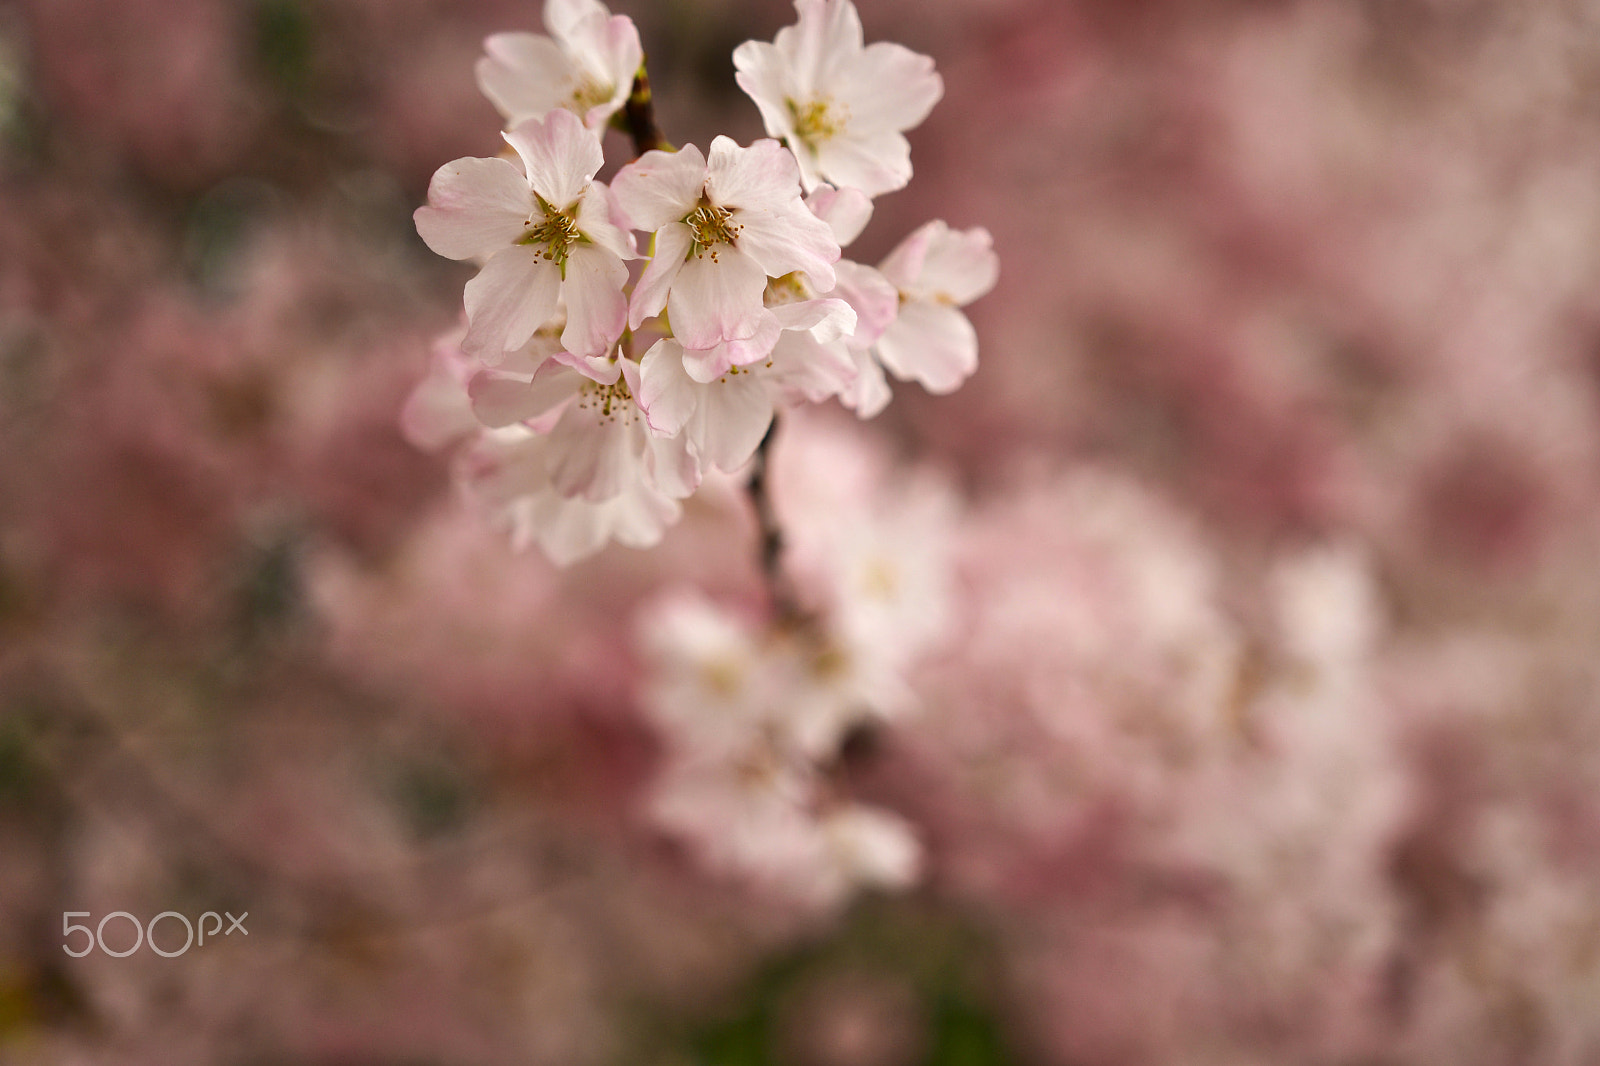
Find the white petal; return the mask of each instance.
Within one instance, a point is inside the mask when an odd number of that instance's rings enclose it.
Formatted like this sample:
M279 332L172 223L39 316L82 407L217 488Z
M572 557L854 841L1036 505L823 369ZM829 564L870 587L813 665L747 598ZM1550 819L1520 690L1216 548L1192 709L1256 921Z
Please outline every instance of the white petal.
M835 96L848 108L850 129L865 132L909 130L922 122L944 93L942 79L934 70L934 60L895 43L880 42L869 46L842 69L840 78L835 84Z
M906 187L912 175L909 143L903 135L892 131L858 132L851 127L819 143L817 149L817 167L828 182L842 186L852 186L873 197Z
M906 237L881 261L878 268L885 278L901 292L916 291L931 244L946 235L948 228L943 221L935 220L924 224Z
M854 331L848 340L850 347L865 348L876 342L898 313L899 297L896 288L878 270L847 260L841 260L836 266L838 284L830 295L846 300L858 315Z
M844 406L854 410L861 419L876 417L888 403L892 395L881 366L867 350L848 350L856 364L857 373L851 385L839 394L840 401Z
M735 212L735 219L742 228L735 242L739 250L750 256L773 278L796 271L804 273L815 292L827 292L835 286L836 280L832 264L838 260L840 252L829 225L810 213L796 197L790 207L780 212L751 210Z
M967 317L954 307L910 300L901 307L897 318L884 333L874 350L885 367L901 379L918 381L931 392L940 394L954 391L977 367L977 337Z
M713 139L707 159L706 193L711 202L719 206L755 210L786 211L800 194L798 167L793 154L775 139L761 139L744 149L724 135Z
M590 398L588 406L570 406L550 434L550 477L555 489L563 496L580 496L594 503L615 496L644 475L640 456L635 450L628 419L639 417L629 401L622 401L624 407L607 416Z
M811 212L827 223L841 248L848 246L858 237L870 220L873 209L871 199L859 189L852 187L837 188L830 186L820 186L807 196L805 202Z
M910 289L912 293L963 306L989 292L996 284L999 267L998 257L993 250L992 237L986 229L977 227L964 231L950 231L940 223L929 243L920 274Z
M797 24L779 31L774 43L789 61L797 90L806 97L827 93L838 77L840 70L862 51L863 34L856 8L847 0L796 0L795 4L799 17Z
M616 224L615 219L623 217L613 209L613 201L609 190L603 183L593 182L580 201L575 220L578 230L592 242L624 260L638 258L633 235Z
M401 410L401 429L407 440L424 451L435 451L456 440L478 430L480 426L473 413L463 376L471 365L459 351L459 337L453 336L435 345L427 376L414 388Z
M518 423L553 423L553 416L573 400L583 379L573 369L549 362L531 379L487 369L475 375L468 386L474 413L483 425L496 428ZM537 427L546 431L551 427L547 424Z
M562 289L568 312L567 324L561 335L562 344L568 352L587 358L601 357L610 352L626 326L627 300L622 290L628 279L627 267L614 254L598 246L580 244L570 249Z
M650 427L656 432L670 437L679 434L692 415L697 404L698 394L693 381L688 377L683 365L683 349L675 340L664 338L653 345L640 361L638 399L647 416Z
M460 158L437 169L430 183L427 205L417 209L413 216L419 234L433 251L450 259L486 258L516 241L524 231L534 205L526 182L513 163L502 158Z
M666 305L669 291L686 261L692 242L692 235L688 225L673 221L656 232L652 257L635 285L629 307L629 327L637 330L643 321L660 313Z
M706 349L727 340L749 338L759 328L764 312L763 299L767 275L754 259L735 248L721 246L716 261L708 254L690 257L682 266L668 293L668 311L674 335L687 348Z
M572 112L558 109L551 112L543 119L527 119L502 135L515 150L523 162L529 186L557 210L566 210L578 200L605 160L599 140Z
M776 314L769 312L763 315L757 329L749 338L727 341L705 350L684 350L684 366L690 378L698 382L714 381L732 367L766 360L784 327Z
M702 462L727 472L736 470L748 462L773 420L773 401L766 387L753 372L726 376L709 384L693 386L699 391L699 403L684 432L689 438Z
M674 437L652 436L648 442L647 465L656 488L666 495L675 499L687 498L697 490L702 480L701 466L686 437L680 435Z
M762 116L765 129L769 136L782 139L793 135L792 115L787 102L796 95L789 74L788 62L774 44L747 40L735 49L733 57L738 85L756 104Z
M560 270L531 246L514 245L493 256L478 274L465 285L464 297L469 329L462 345L464 351L500 353L520 348L555 311L560 287Z
M824 298L783 305L771 309L783 330L807 331L818 342L827 343L852 334L856 330L857 314L846 301L836 298Z
M774 348L771 357L771 368L766 375L790 402L804 401L818 403L849 390L858 375L856 362L841 342L820 343L807 332L786 332Z
M564 40L570 40L580 33L585 22L598 18L605 19L609 17L609 10L598 0L546 0L543 15L544 23L554 37Z
M696 207L703 192L706 178L706 160L697 147L690 144L675 152L652 150L622 168L612 180L611 188L615 204L620 207L630 228L653 232L672 222L680 221Z
M558 44L548 37L527 33L500 33L485 40L486 56L478 60L476 67L477 82L481 90L511 123L542 116L560 105L570 79L570 65Z

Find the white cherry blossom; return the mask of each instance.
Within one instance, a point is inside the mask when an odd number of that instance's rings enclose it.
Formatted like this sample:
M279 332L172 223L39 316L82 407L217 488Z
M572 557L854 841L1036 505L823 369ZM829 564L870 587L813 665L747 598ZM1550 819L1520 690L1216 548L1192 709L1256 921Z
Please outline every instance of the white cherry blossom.
M498 33L485 40L486 55L476 65L477 84L512 126L561 108L577 114L591 131L600 131L610 117L624 106L644 58L636 26L625 16L612 16L598 0L547 0L543 17L550 36L519 32Z
M941 394L956 390L977 366L977 339L975 330L960 309L990 291L998 279L998 263L988 231L981 227L954 232L942 220L928 222L909 236L881 262L878 270L899 291L899 312L871 350L876 359L900 380L916 380L931 392Z
M854 186L871 197L904 187L911 177L910 148L902 132L920 124L943 94L943 83L931 59L897 44L880 42L864 48L862 26L851 0L794 0L799 22L778 32L773 43L748 41L734 50L737 83L757 104L769 135L785 140L799 161L802 182L808 191L824 181L841 186Z
M622 260L635 257L632 237L612 222L608 190L592 179L604 161L598 141L567 111L554 111L544 120L528 120L503 135L521 160L522 170L505 158L461 158L438 169L429 187L429 203L414 214L418 232L434 251L448 258L483 260L485 265L464 289L469 326L462 348L493 362L524 345L565 300L567 316L560 343L581 358L602 355L614 344L625 326L627 270Z
M655 234L652 260L636 283L627 318L632 329L666 309L674 337L686 350L703 351L718 349L717 364L702 367L700 375L709 381L738 360L749 361L764 355L760 343L777 340L778 325L763 301L768 279L799 273L816 292L833 289L839 248L828 227L802 203L794 157L775 141L762 140L744 149L727 137L717 137L706 156L691 144L676 152L651 151L621 170L612 183L616 201L634 228Z

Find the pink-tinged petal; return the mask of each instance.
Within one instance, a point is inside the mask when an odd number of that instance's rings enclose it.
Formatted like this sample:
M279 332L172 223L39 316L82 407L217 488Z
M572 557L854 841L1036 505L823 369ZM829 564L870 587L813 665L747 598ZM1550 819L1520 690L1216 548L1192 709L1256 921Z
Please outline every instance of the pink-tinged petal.
M799 173L794 155L777 140L761 139L744 149L726 135L713 139L707 158L706 193L711 202L723 207L756 210L786 211L800 194Z
M896 288L878 270L847 260L842 260L835 266L838 282L831 295L846 300L857 314L855 329L847 342L852 348L865 348L875 343L898 313L899 297Z
M432 452L478 430L481 426L473 414L465 379L474 362L459 352L459 336L453 336L435 345L427 376L413 389L402 409L400 421L402 432L406 439L421 450Z
M737 83L756 105L762 116L765 129L769 136L782 139L793 135L792 115L786 102L795 96L786 59L776 46L767 42L746 41L735 49L733 56Z
M932 243L944 235L948 228L944 222L935 220L924 224L906 237L880 262L878 269L887 280L900 292L910 292L916 289L927 256Z
M516 241L525 230L533 205L526 182L513 163L501 158L461 158L439 168L431 178L427 205L417 209L413 216L419 234L434 252L450 259L486 258Z
M591 106L584 115L586 126L597 131L607 118L623 106L631 89L633 80L643 62L643 52L637 29L627 16L609 16L601 9L591 13L560 30L553 30L584 83L573 87L575 96L581 91L588 95L606 93L606 99Z
M698 148L691 144L675 152L652 150L620 169L610 184L613 198L630 228L651 232L682 219L697 207L704 189L706 177L706 160Z
M727 341L705 350L685 350L683 363L689 377L698 382L713 382L730 368L765 360L783 329L777 316L769 312L763 317L757 329L749 338Z
M825 185L817 188L806 197L805 202L812 213L829 225L837 244L843 249L858 237L870 220L873 209L871 199L859 189L852 187L837 188Z
M739 250L753 259L773 278L793 272L804 273L814 292L828 292L836 283L833 265L840 257L840 250L827 223L816 217L796 198L792 207L781 212L755 211L736 211L735 220L742 228L735 242Z
M609 18L609 10L598 0L546 0L543 17L546 28L558 39L571 40L580 33L585 23L597 19L603 20Z
M934 230L918 277L908 292L963 307L990 291L998 280L999 263L990 233L980 226L962 232L949 230L940 223L940 228Z
M607 415L591 396L586 407L581 403L570 408L551 432L550 473L553 486L562 496L577 496L596 502L612 498L645 477L642 461L643 438L638 427L630 423L643 417L630 401L621 401L621 409L614 403L611 415Z
M855 411L859 418L866 419L874 417L886 407L892 395L881 366L866 350L854 350L850 353L856 364L857 374L850 386L839 394L840 402L846 407Z
M655 433L674 438L684 429L697 404L697 389L685 371L683 363L684 349L675 341L665 337L652 346L639 362L639 383L636 395L647 416L649 426Z
M464 298L469 328L462 345L464 351L476 354L480 352L500 353L520 348L555 313L560 289L560 269L530 246L514 245L493 256L479 273L465 285Z
M499 353L489 352L481 353L478 358L479 362L507 372L521 374L525 377L531 376L548 359L558 355L562 352L559 336L561 321L553 317L536 331L526 344L514 350Z
M559 109L550 112L544 119L527 119L502 135L516 151L524 164L528 184L547 202L559 210L565 210L575 203L603 164L603 152L598 138L571 112Z
M774 42L790 63L796 89L807 97L826 92L836 80L842 67L859 54L863 47L863 32L855 6L848 0L796 0L795 6L799 16L797 24L779 31Z
M698 489L702 479L701 466L686 437L651 436L646 457L648 470L657 489L669 497L680 499L690 496Z
M839 80L834 85L834 95L848 110L850 128L864 132L908 130L920 124L943 95L943 84L931 58L894 43L880 42L869 46L841 68Z
M700 395L696 410L684 430L702 463L730 473L749 461L771 424L774 412L773 400L765 384L753 372L727 376L709 384L695 386Z
M820 142L817 148L817 166L827 181L837 185L855 187L873 197L905 187L911 179L910 145L904 136L892 131L858 132L851 127L840 133Z
M941 394L955 391L977 366L977 336L969 320L957 308L911 300L903 305L896 320L884 333L873 351L888 370L903 380L916 380L932 393Z
M827 180L820 170L816 151L809 145L792 137L786 141L794 154L799 171L802 190L808 193L824 185Z
M765 310L762 300L768 276L754 259L737 249L722 246L715 261L708 254L690 257L683 265L669 291L667 305L674 335L686 348L706 349L725 341L749 338L759 329Z
M659 543L665 528L676 522L681 512L680 506L674 501L653 490L647 485L641 484L636 489L622 494L616 499L607 503L610 534L617 542L625 546L639 549L650 548Z
M673 221L656 232L652 257L635 285L629 308L629 327L637 330L645 320L659 314L666 305L669 291L686 261L692 242L692 234L688 226Z
M461 456L455 470L460 481L471 495L488 506L504 507L518 497L549 491L546 450L548 442L540 436L508 441L497 435L483 434Z
M771 310L783 331L807 331L818 343L827 343L854 334L857 322L856 312L845 300L836 298L825 298L782 305Z
M600 356L588 357L579 356L569 351L561 350L552 357L557 363L571 368L590 380L600 384L613 384L618 376L618 361L613 351Z
M818 403L848 390L854 382L858 373L856 362L841 343L819 343L810 334L802 332L786 332L775 347L771 356L771 368L767 373L768 380L777 387L786 401Z
M610 191L603 183L593 182L580 201L575 219L578 231L595 244L609 251L620 259L628 260L637 258L637 248L632 234L617 225L615 219L622 217L619 211L614 211Z
M569 251L562 288L568 314L566 326L561 335L562 344L568 352L587 358L599 357L609 353L622 333L627 320L627 298L622 290L628 279L627 267L613 253L593 245L576 245Z
M541 117L559 106L566 93L566 86L570 80L570 65L559 45L548 37L527 33L499 33L485 40L486 55L478 60L475 70L479 87L506 119L512 122Z
M490 370L481 371L473 377L468 387L474 414L482 424L491 428L498 428L518 423L538 424L536 428L547 431L560 411L573 400L582 381L581 376L569 368L556 363L548 363L531 378Z

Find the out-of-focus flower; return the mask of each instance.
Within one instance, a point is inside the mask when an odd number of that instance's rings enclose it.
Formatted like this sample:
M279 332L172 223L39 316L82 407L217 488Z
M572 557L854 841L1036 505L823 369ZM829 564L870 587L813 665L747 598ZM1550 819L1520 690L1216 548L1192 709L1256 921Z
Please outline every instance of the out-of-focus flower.
M478 61L476 72L479 86L513 127L530 118L542 118L557 108L575 113L591 131L600 132L609 118L624 106L644 57L636 26L625 16L614 16L597 0L547 0L543 16L551 37L515 31L491 35L485 42L486 56Z
M802 181L808 193L821 182L856 187L871 197L904 187L911 178L910 148L902 132L920 124L943 94L943 83L931 59L897 44L880 42L864 48L860 19L851 0L796 0L798 24L780 30L773 43L747 41L733 52L738 84L757 104L769 135L785 140L799 161Z
M528 120L503 135L521 159L524 173L502 158L462 158L439 168L430 184L429 203L414 214L418 231L432 249L447 258L487 260L478 275L466 284L465 303L469 326L462 348L497 362L502 353L521 348L565 300L568 317L560 338L566 350L583 357L603 356L623 332L627 303L622 291L628 275L622 260L635 257L632 237L612 223L606 188L592 179L604 161L599 142L572 114L557 110L543 120Z

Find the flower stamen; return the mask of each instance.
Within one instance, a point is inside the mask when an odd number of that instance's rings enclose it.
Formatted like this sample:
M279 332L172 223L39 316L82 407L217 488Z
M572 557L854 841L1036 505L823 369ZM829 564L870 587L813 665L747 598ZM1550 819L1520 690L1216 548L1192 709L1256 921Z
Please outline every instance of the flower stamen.
M729 209L711 204L703 198L700 204L682 220L691 230L691 255L700 258L708 253L714 262L718 261L717 247L722 244L733 245L743 227L732 220L732 213Z

